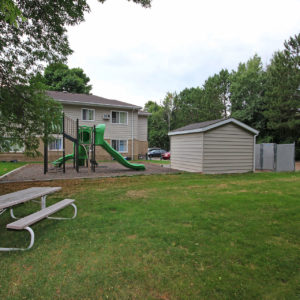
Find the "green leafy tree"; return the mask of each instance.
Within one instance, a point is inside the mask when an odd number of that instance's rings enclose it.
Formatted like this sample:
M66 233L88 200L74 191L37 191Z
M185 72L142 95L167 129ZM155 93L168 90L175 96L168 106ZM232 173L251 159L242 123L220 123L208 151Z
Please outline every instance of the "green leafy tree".
M149 116L148 121L148 138L149 146L152 147L159 147L167 150L169 149L168 126L168 122L166 118L165 119L166 115L163 106L160 105L155 102L151 101L149 101L145 104L144 109L152 114Z
M174 99L176 95L175 93L171 93L169 91L163 101L162 106L164 113L164 118L167 122L168 126L168 131L172 130L171 129L171 124L173 116L174 104Z
M0 4L0 116L1 127L0 132L2 137L9 135L19 144L25 143L28 151L36 152L37 145L35 137L43 131L46 123L50 134L56 120L54 117L52 124L46 121L50 111L57 110L59 113L59 107L53 101L49 101L42 90L42 86L34 83L36 74L42 70L44 65L49 63L66 61L67 56L72 53L66 34L66 27L78 24L84 20L84 13L91 11L86 0L75 1L69 0L47 0L43 1L31 0L2 0ZM133 2L138 3L145 7L150 7L151 0L133 0ZM3 138L0 138L0 148L3 148ZM25 111L24 116L20 118L20 112ZM106 0L98 0L102 3Z
M175 95L174 100L173 117L171 126L171 130L193 123L198 122L202 120L204 116L202 115L203 109L203 90L199 87L195 88L187 88L183 90L178 94Z
M226 118L229 114L229 86L230 88L229 72L223 69L219 73L207 79L203 87L204 91L204 101L205 105L204 107L206 110L207 119L218 119L222 117Z
M300 34L297 34L284 43L284 50L276 52L273 57L270 64L267 69L267 81L266 104L266 108L264 115L267 120L267 125L272 135L274 142L297 142L298 148L300 144L300 90Z
M9 151L12 144L21 147L25 146L25 154L32 155L39 155L38 149L39 143L39 136L43 137L44 142L48 142L48 136L44 134L46 130L49 134L54 133L59 133L61 121L61 105L51 98L45 96L43 89L40 89L40 83L36 82L33 82L29 85L25 85L15 86L13 90L9 88L1 88L1 97L6 97L12 100L10 101L0 101L0 109L1 113L0 124L0 151Z
M230 82L231 116L245 123L261 132L260 137L265 135L266 131L266 121L263 112L265 108L264 97L266 86L265 84L266 80L266 74L259 56L256 55L247 61L247 63L240 63L238 67L237 71L233 71L230 77Z
M59 91L65 91L73 93L80 93L89 94L92 88L92 86L88 84L90 80L81 68L74 68L70 69L67 65L60 63L51 64L45 69L43 82L44 82L48 90Z
M217 119L221 118L224 108L222 102L218 97L218 91L214 88L214 84L212 84L215 78L209 78L204 84L203 88L198 87L196 88L187 88L182 91L177 95L174 98L173 120L172 124L171 129L174 129L193 123Z

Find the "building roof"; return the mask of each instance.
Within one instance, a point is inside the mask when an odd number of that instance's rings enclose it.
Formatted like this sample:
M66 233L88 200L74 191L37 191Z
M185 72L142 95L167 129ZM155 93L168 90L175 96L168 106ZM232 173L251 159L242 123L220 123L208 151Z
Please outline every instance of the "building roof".
M149 116L153 114L146 111L139 111L138 114L140 116Z
M118 108L137 109L141 109L141 107L128 103L117 100L113 100L93 95L63 92L51 91L47 91L47 95L58 101L62 103L77 105L95 106L108 107Z
M176 135L186 134L191 133L195 133L204 132L224 125L229 123L233 123L256 135L260 132L247 125L233 118L228 118L230 119L221 119L208 121L197 123L195 123L179 128L168 133L169 136Z

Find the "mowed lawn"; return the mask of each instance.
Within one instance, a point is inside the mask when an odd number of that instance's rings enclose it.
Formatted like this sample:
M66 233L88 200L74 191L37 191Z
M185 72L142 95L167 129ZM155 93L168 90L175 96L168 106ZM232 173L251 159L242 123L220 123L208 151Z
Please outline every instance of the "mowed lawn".
M66 198L75 198L78 208L78 218L70 221L45 220L32 226L36 234L36 243L32 249L24 252L0 253L0 299L300 299L300 172L294 173L267 173L236 175L218 175L212 176L196 174L158 175L99 179L0 185L1 194L28 187L45 185L62 186L63 190L48 198L50 203ZM29 242L28 232L5 231L5 225L12 220L6 211L0 218L0 234L1 246L22 246ZM16 216L36 210L38 204L29 203L16 208ZM68 208L59 215L71 215L72 209Z
M15 163L9 162L0 162L0 176L1 176L7 173L12 171L13 170L25 165L27 163L23 162L13 162Z

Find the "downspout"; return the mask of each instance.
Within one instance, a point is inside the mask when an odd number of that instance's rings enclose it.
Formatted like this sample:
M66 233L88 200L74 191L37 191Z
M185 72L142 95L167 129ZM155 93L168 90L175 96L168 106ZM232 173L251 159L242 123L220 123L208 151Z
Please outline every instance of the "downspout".
M132 123L131 121L132 125L131 123L132 127L131 129L132 133L132 150L131 148L132 154L132 160L134 160L134 140L133 127L134 129L133 125L134 119L133 120L134 116L134 110L132 107Z
M257 135L254 135L254 144L253 148L254 146L253 155L253 172L255 172L255 168L256 156L256 139Z

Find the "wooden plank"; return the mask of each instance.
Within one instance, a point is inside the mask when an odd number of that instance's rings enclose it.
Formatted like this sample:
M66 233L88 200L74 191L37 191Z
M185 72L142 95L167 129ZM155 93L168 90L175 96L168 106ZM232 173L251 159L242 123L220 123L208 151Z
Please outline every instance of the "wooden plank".
M28 226L29 226L45 218L54 213L71 204L76 200L73 199L65 199L52 205L39 211L25 217L7 225L6 227L9 229L21 230Z
M0 209L6 208L35 199L61 190L61 187L33 187L27 189L0 196Z

